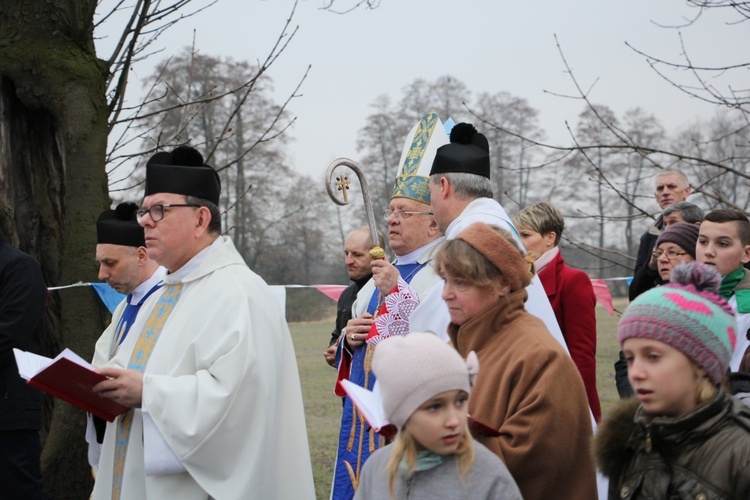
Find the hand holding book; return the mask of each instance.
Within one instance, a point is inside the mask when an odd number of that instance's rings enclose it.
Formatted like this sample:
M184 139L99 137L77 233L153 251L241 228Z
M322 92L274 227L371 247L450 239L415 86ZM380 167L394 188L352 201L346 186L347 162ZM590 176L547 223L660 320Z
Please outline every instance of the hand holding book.
M54 396L64 400L101 418L112 421L119 415L125 412L129 408L110 399L100 396L93 391L93 387L100 382L109 379L105 375L97 372L93 366L69 349L66 349L53 359L17 349L13 349L19 374L23 378L30 384Z

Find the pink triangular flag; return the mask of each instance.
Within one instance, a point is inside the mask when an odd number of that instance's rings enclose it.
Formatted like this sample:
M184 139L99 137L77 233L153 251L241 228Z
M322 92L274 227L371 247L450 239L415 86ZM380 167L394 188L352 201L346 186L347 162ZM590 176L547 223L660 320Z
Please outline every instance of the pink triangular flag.
M611 316L614 316L614 312L613 303L612 299L611 294L606 284L605 280L601 279L591 279L592 284L597 301L609 312Z
M337 301L344 290L348 287L344 285L315 285L315 288L333 300Z

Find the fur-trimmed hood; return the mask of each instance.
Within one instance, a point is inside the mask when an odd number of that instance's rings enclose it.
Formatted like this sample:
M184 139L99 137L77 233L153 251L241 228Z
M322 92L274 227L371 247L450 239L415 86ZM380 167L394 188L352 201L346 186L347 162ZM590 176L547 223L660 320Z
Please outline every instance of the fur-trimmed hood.
M640 404L636 398L630 398L618 402L605 416L598 428L594 443L594 449L597 466L606 477L613 477L622 470L632 457L632 451L626 446L635 427L634 418Z
M610 482L609 492L610 498L638 499L643 498L669 498L678 493L680 498L750 498L750 477L745 473L750 467L750 408L724 392L720 392L713 400L678 418L652 417L643 412L637 400L632 399L621 402L607 414L595 437L595 455L600 469Z

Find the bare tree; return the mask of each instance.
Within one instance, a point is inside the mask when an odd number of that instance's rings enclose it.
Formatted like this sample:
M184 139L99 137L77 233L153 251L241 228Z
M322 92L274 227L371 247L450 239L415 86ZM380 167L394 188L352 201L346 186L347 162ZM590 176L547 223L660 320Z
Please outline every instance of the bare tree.
M372 105L374 112L368 116L366 125L359 131L357 146L362 153L361 160L370 183L371 194L377 215L389 204L404 142L408 133L417 121L425 114L434 109L444 123L450 116L456 121L462 121L462 104L471 94L464 84L451 76L445 75L432 82L419 78L403 87L401 96L397 104L393 104L388 96L379 96L374 100ZM365 220L363 213L359 220Z
M503 128L515 131L516 135L510 135L497 128L491 128L482 130L490 142L492 159L494 170L491 176L495 191L495 198L505 205L504 195L522 208L527 206L537 190L541 175L534 175L532 184L532 173L537 173L535 167L539 162L540 149L519 136L529 137L539 141L543 140L544 133L539 124L539 112L530 106L527 100L513 95L507 92L499 92L492 95L485 93L479 95L476 101L477 113L495 123L501 124Z
M126 99L132 67L157 51L155 43L160 35L180 20L200 12L213 2L196 0L136 0L129 4L118 1L72 0L64 3L41 0L6 0L0 4L0 173L2 226L12 241L38 259L49 284L65 284L95 279L94 252L96 242L95 223L97 215L110 204L106 164L109 171L125 167L136 153L129 152L140 139L134 128L144 116L145 105L162 95L150 94L143 103L130 107ZM91 490L92 481L82 438L85 429L83 412L59 401L55 406L41 461L47 489L54 498L86 498ZM92 355L94 344L104 327L104 314L91 289L75 288L49 297L57 339L86 358ZM108 24L119 27L109 55L101 58L95 51L95 32ZM268 69L291 38L285 27L270 55L260 63L261 73ZM116 129L125 131L114 135L107 151L108 135Z
M747 152L750 147L750 124L746 123L747 117L737 112L719 111L708 123L697 123L682 131L674 142L673 149L686 152L691 158L710 160L710 164L690 159L679 159L675 165L685 172L696 189L704 195L704 201L710 209L730 206L747 212L750 207L750 179L737 173L750 174L750 157Z
M630 268L622 258L633 254L634 243L632 222L645 217L654 217L650 191L638 195L638 189L660 171L670 168L681 168L693 179L694 191L702 194L709 205L747 209L747 189L750 172L747 167L748 129L748 111L744 97L746 86L730 85L725 95L708 85L698 85L703 99L730 110L708 127L701 124L681 133L678 140L669 145L658 122L636 110L628 112L622 125L609 113L603 113L590 100L591 86L585 88L578 82L558 42L558 50L576 91L574 95L561 97L581 100L585 110L582 115L589 123L573 131L569 126L571 145L554 145L514 131L479 112L478 106L471 113L488 125L547 150L546 161L536 166L541 170L552 168L562 172L588 164L589 179L595 182L599 209L580 211L581 217L598 221L598 242L581 240L600 256L600 265L604 267L606 261L620 262L626 269ZM704 9L721 7L738 11L741 21L747 20L747 3L718 2L690 2ZM691 63L684 67L671 62L673 68L686 69L697 79L703 71L725 74L747 65L717 68L706 66L699 67ZM698 92L686 85L670 80L671 84L685 92ZM618 243L621 222L626 222L621 233L628 239L624 246ZM606 168L608 157L619 166L614 169ZM605 199L618 200L616 204L607 209ZM568 199L575 199L576 191L567 191ZM605 246L612 257L604 257ZM606 229L610 236L602 238ZM659 59L658 64L670 64Z

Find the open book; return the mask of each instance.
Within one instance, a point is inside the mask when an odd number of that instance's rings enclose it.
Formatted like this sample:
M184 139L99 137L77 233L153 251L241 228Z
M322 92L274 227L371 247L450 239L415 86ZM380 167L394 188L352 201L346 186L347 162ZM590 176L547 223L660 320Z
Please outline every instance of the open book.
M107 378L96 372L93 366L69 349L65 349L54 359L13 348L13 351L20 376L30 384L54 396L64 400L95 415L111 422L119 415L125 412L128 408L107 398L102 397L93 392L93 386Z
M346 379L340 382L342 386L352 401L365 418L374 431L388 438L392 438L397 434L397 430L396 426L388 422L383 407L379 384L376 380L372 392Z
M341 385L352 400L355 405L365 418L374 431L389 438L394 437L397 432L397 428L387 420L382 403L382 397L380 391L379 383L376 380L372 392L348 380L342 380ZM495 429L469 416L468 421L469 430L475 438L482 437L496 437L501 434Z

